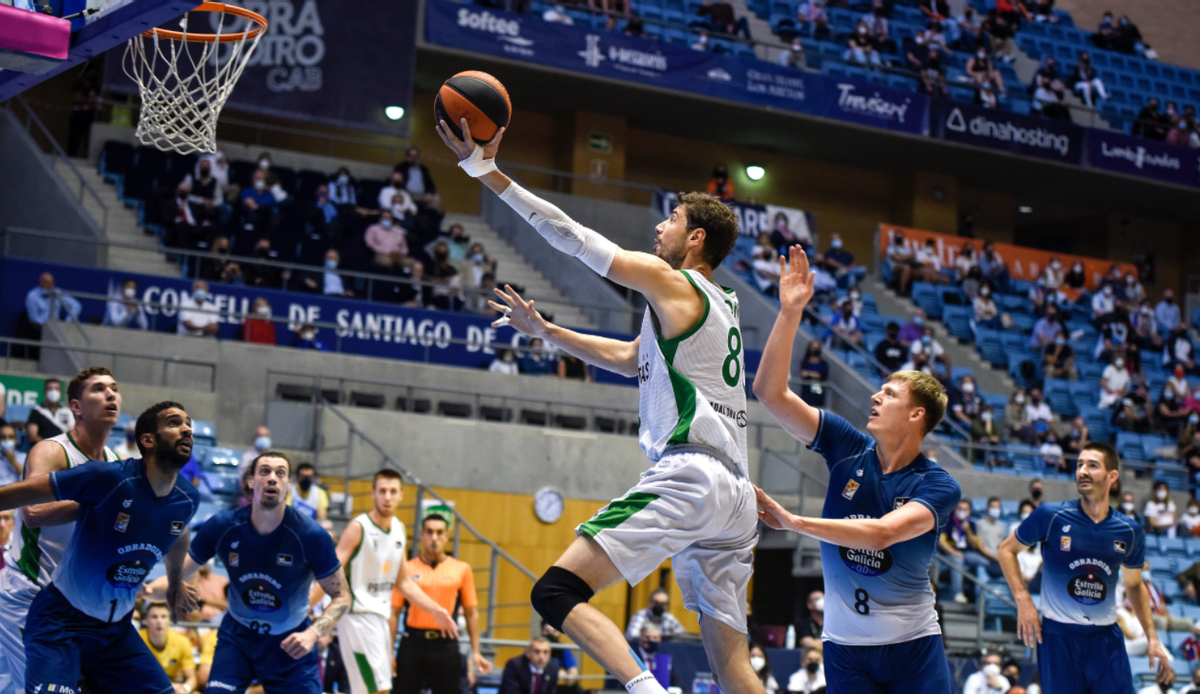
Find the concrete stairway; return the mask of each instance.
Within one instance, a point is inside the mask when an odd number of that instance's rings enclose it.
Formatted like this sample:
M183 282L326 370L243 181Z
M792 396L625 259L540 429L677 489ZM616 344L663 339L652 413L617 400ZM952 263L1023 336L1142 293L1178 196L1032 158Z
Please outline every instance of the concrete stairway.
M136 212L126 206L117 195L115 186L100 176L93 163L82 159L76 159L72 162L90 187L97 193L107 210L107 223L106 236L109 241L136 245L141 248L110 248L108 252L107 268L120 271L169 277L178 277L180 273L178 266L168 262L160 250L156 236L146 234L138 224ZM104 221L104 215L92 196L85 194L82 204L98 225ZM55 159L55 169L71 188L77 186L77 177L61 159Z
M505 283L523 286L525 290L523 297L537 300L539 309L545 314L551 314L556 323L566 326L595 329L596 324L576 308L533 266L479 217L448 213L443 224L445 229L454 224L461 224L472 242L482 243L486 253L497 261L497 281L501 286Z

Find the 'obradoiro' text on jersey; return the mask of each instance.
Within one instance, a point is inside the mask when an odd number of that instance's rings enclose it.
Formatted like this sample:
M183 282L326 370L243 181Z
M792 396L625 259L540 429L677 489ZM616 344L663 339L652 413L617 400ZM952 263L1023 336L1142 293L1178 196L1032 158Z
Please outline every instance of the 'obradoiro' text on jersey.
M821 542L821 553L826 590L823 638L845 646L883 645L900 643L940 633L928 573L938 536L962 496L959 485L947 472L920 454L912 464L890 474L883 475L874 439L857 431L843 418L821 410L817 434L810 448L825 457L831 475L822 517L830 519L878 519L908 503L920 503L934 515L934 525L924 534L879 551L852 549Z
M1016 529L1016 539L1028 547L1042 542L1043 570L1041 597L1041 612L1044 617L1061 623L1087 625L1110 625L1116 622L1115 596L1122 566L1140 571L1144 563L1144 532L1136 522L1118 511L1110 510L1107 517L1097 524L1081 509L1081 500L1076 500L1041 505Z
M193 560L201 565L216 554L226 567L229 577L228 614L242 625L261 634L283 634L295 629L306 619L309 611L309 592L313 578L322 579L341 569L330 535L312 519L287 506L283 522L267 536L260 535L251 523L252 506L247 506L213 516L196 533L189 550Z
M703 315L696 325L681 335L670 339L661 338L656 319L648 307L641 327L638 359L641 421L640 444L651 461L658 461L669 446L692 444L714 449L736 465L743 475L748 475L746 433L747 407L746 403L743 344L738 317L738 300L732 290L722 289L695 270L682 270L704 301Z
M145 474L145 462L136 458L115 463L93 461L49 475L57 501L76 501L80 506L73 536L61 563L55 569L53 583L72 606L93 618L107 622L125 618L132 609L147 575L187 529L198 505L199 493L188 481L179 476L173 489L164 497L157 497Z

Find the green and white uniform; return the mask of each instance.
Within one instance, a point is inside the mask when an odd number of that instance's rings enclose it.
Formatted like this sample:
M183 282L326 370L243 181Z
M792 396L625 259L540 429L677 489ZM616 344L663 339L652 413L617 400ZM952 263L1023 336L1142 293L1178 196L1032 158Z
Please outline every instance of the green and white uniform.
M748 481L744 358L736 295L693 270L682 270L704 302L702 318L678 338L662 339L657 318L648 306L643 322L638 355L641 423L639 440L644 451L655 464L623 498L614 500L576 530L594 537L630 584L637 584L671 557L686 609L715 618L745 633L746 588L752 573L752 550L757 540L757 515L753 485Z
M5 568L0 571L0 691L24 691L25 653L22 633L24 629L29 606L40 590L50 584L54 570L60 562L74 532L75 522L35 529L25 526L19 509L15 514L14 528L6 552ZM90 461L88 457L79 447L68 432L45 440L59 444L65 453L68 469ZM117 462L119 457L109 448L104 447L104 454L106 462ZM5 686L5 677L11 677L12 689Z
M340 651L349 676L350 690L355 694L392 689L392 638L388 622L391 615L391 594L400 567L406 558L406 543L405 526L398 518L392 518L389 530L384 530L375 524L368 513L364 513L350 521L362 526L362 539L346 566L347 581L351 594L351 606L338 623L337 629Z

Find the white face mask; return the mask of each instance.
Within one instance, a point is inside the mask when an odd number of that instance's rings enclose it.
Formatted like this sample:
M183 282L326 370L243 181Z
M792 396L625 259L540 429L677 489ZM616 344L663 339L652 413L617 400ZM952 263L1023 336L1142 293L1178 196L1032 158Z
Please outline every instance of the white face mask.
M1117 368L1123 368L1124 366L1124 359L1118 358L1113 361L1113 365Z
M260 191L265 188L265 181L261 180L255 180L253 185L255 189Z
M823 597L814 600L813 611L823 613L825 605L825 602Z
M1186 515L1193 516L1200 515L1200 508L1193 507L1189 507Z
M1165 500L1168 495L1168 491L1159 489L1161 490L1156 491L1155 494L1156 498L1160 500Z
M305 332L301 334L302 340L307 341L311 341L315 339L315 334L311 332Z
M123 296L128 299L133 299L136 295L136 288L132 287L127 287L123 289Z
M994 663L989 663L983 667L982 672L988 677L994 677L999 676L1001 671L1000 666Z
M960 520L967 520L970 516L970 510L956 510L956 517Z
M999 519L1002 510L998 507L989 507L987 511L988 515L994 519Z
M1135 510L1135 505L1131 502L1125 502L1121 504L1121 509L1127 513L1131 513Z
M1024 521L1032 514L1028 511L1024 511L1019 514L1019 519L1020 521Z
M255 309L255 313L259 316L265 318L269 318L271 315L271 308L268 306L261 306L261 305Z
M60 389L50 389L45 392L45 399L48 403L55 404L60 401L61 393Z
M750 656L750 662L752 669L756 672L760 671L766 666L766 661L764 657L758 656Z
M263 157L258 163L260 168L265 170L269 168L271 164L269 159Z
M966 382L962 384L961 389L963 393L970 394L974 392L974 384L970 382Z

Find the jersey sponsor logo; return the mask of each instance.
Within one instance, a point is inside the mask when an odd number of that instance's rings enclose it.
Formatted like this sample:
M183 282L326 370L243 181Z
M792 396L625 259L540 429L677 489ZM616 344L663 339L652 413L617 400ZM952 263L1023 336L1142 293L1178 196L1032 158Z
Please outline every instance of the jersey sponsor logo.
M283 599L266 580L254 579L248 583L242 594L242 600L246 607L257 612L273 612L282 608L284 603Z
M1107 584L1100 576L1098 571L1092 570L1075 576L1068 581L1067 592L1073 599L1082 604L1090 606L1104 602L1107 597Z
M1066 552L1070 551L1071 547L1071 538L1068 536L1061 536L1060 539L1060 551Z
M1114 541L1114 549L1116 552L1124 554L1127 550L1127 544L1123 541Z
M123 513L119 513L113 528L118 532L124 533L127 531L130 519L130 515Z
M875 551L839 547L839 554L848 568L861 575L873 577L886 573L893 565L893 557L887 549Z
M116 588L131 589L140 588L146 576L156 562L152 554L139 552L109 567L106 573L106 578L109 584Z
M46 690L48 693L59 694L76 694L77 690L71 686L60 684L48 684Z
M122 504L124 508L130 508L132 504L133 499L125 499Z
M898 510L909 501L912 497L896 497L894 500L894 505L893 510Z
M367 585L367 592L373 594L390 594L390 593L395 583L389 581L387 582L369 582Z
M277 565L282 566L293 566L293 556L289 554L278 554L276 561Z
M184 521L171 521L171 529L170 531L172 535L179 535L183 532L184 526Z
M155 562L162 561L163 557L162 551L155 545L147 543L137 543L117 548L117 555L124 555L133 552L141 552L153 554Z
M228 556L228 563L227 561L229 567L237 567L239 564L239 557L238 553L230 552Z
M846 485L842 493L843 497L848 500L852 500L860 486L860 484L853 480L849 480Z
M721 403L711 402L710 404L713 410L719 414L735 421L740 428L745 428L747 424L747 414L745 410L735 410L727 405Z

